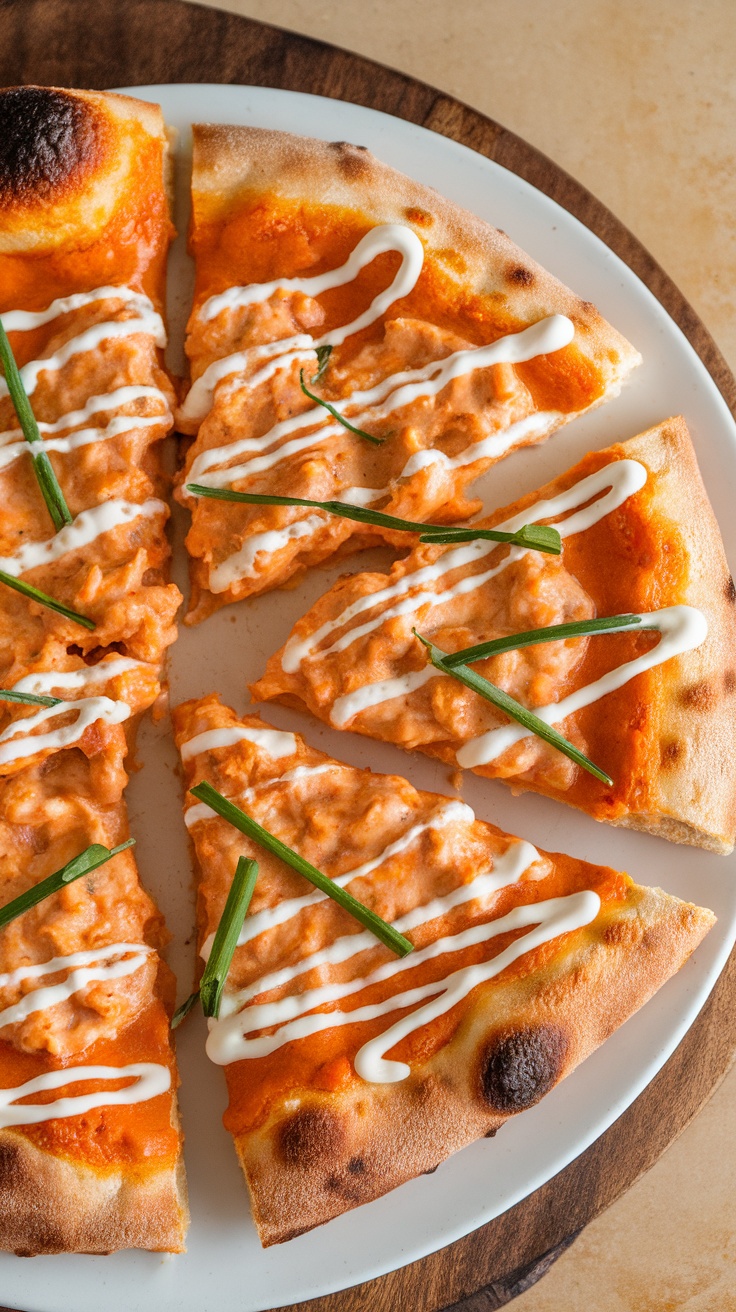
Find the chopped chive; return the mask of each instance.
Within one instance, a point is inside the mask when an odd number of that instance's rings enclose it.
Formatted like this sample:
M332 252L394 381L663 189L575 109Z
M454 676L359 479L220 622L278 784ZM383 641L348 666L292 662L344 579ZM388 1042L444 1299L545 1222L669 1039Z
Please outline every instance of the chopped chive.
M198 496L256 505L304 506L320 509L332 515L397 531L420 533L420 542L437 544L445 542L448 527L401 519L386 513L337 501L319 501L301 498L241 492L227 488L214 488L197 484L186 484L186 491ZM460 530L464 535L461 541L481 539L513 544L554 554L561 554L561 539L556 529L540 525L526 525L515 533L509 533L498 530L471 527Z
M452 526L436 527L431 535L423 535L419 541L445 545L465 542L487 537L492 540L511 541L516 545L532 549L546 551L553 554L561 554L561 540L559 532L553 526L529 524L512 534L505 534L492 530L476 530L471 526Z
M0 582L51 610L56 612L90 630L95 630L96 622L91 619L76 612L55 600L40 590L10 574L0 571Z
M199 989L188 996L186 1000L174 1011L170 1024L170 1029L176 1029L186 1017L198 1001L199 997Z
M575 763L609 786L613 785L613 779L602 770L552 727L491 682L481 676L464 664L451 666L445 663L447 654L414 630L414 634L428 650L431 662L439 671L455 678L540 738L561 752Z
M304 370L300 369L300 388L307 397L326 409L338 422L351 432L363 438L376 445L383 444L384 439L374 436L355 426L345 419L335 407L309 390L304 381Z
M63 699L47 696L35 695L9 690L0 689L0 701L12 702L33 705L39 705L45 707L51 707L63 704Z
M72 523L72 517L48 456L42 447L39 453L33 452L33 445L42 443L41 435L5 329L0 319L0 357L9 393L24 436L30 447L35 475L56 531L60 531L64 526Z
M135 844L135 838L130 838L123 843L111 849L101 844L93 844L71 860L64 866L28 890L0 909L0 929L63 887L103 865L113 857Z
M200 983L199 993L205 1016L217 1018L219 1014L223 989L255 886L258 873L258 863L254 860L240 856L223 912L216 930L211 950Z
M469 665L476 661L533 645L579 636L587 636L602 632L626 631L638 625L637 632L652 631L656 628L642 623L642 616L634 614L624 614L616 616L566 623L514 634L461 650L443 657L444 664L449 668L464 664Z
M310 382L315 384L320 382L327 368L333 349L333 345L322 345L315 348L318 366L317 372L311 377Z
M192 795L212 808L217 813L258 844L278 857L326 894L376 936L385 945L402 958L413 950L412 943L380 917L259 824L232 802L224 797L207 782L202 782L190 790Z

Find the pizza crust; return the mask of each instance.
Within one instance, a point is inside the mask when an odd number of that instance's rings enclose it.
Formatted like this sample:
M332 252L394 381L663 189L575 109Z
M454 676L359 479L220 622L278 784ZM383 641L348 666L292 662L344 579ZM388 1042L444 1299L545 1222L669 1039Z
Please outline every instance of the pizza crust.
M104 1175L84 1165L41 1151L21 1133L11 1128L0 1131L0 1247L22 1256L71 1252L106 1254L126 1247L178 1253L185 1251L184 1238L189 1219L183 1157L171 1167L139 1175L117 1171Z

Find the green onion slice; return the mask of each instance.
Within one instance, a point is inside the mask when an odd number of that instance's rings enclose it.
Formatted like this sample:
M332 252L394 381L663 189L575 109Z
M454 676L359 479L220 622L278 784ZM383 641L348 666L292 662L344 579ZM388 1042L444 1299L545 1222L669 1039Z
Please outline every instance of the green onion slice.
M91 631L97 626L95 621L78 613L52 598L32 585L5 572L0 570L0 583L4 584L14 590L72 621L83 626Z
M351 432L363 438L376 445L383 444L384 439L372 435L353 425L332 405L309 390L304 381L304 372L303 368L300 372L300 386L304 394L310 399L326 409L338 422Z
M0 909L0 929L60 889L101 866L118 854L134 845L136 839L130 838L123 843L111 849L101 844L93 844L71 860L64 866L28 890Z
M566 623L514 634L461 650L443 657L444 665L448 668L465 665L513 650L517 650L529 646L572 637L592 635L603 632L627 631L638 626L637 632L654 631L656 626L644 624L642 616L635 614L623 614L615 616Z
M174 1011L170 1025L170 1029L176 1029L186 1017L198 1001L199 997L199 989L188 996L184 1002Z
M333 346L325 344L315 348L317 358L318 368L315 374L311 376L310 383L315 384L320 382L325 373L333 350Z
M0 356L10 396L25 438L31 448L43 441L5 329L0 320ZM31 449L34 471L55 528L57 532L72 522L72 517L48 456L42 448L38 454Z
M332 515L397 531L403 531L421 534L420 541L426 543L444 543L448 527L406 520L364 507L360 507L337 501L321 501L292 497L242 492L227 488L215 488L197 484L186 484L186 491L193 495L254 505L301 506L320 509ZM514 534L497 530L471 527L461 530L464 535L462 541L482 539L511 544L560 555L562 541L556 529L541 525L525 525Z
M452 666L446 664L447 655L415 630L414 634L428 650L431 662L440 672L452 676L502 711L508 716L554 747L602 782L611 786L614 780L552 727L502 690L464 664Z
M192 795L209 806L218 814L262 847L278 857L347 911L386 946L402 958L413 950L411 942L385 921L259 824L232 802L224 797L207 782L202 782L190 790Z
M63 704L63 699L51 697L18 692L12 689L8 690L0 689L0 702L4 701L32 705L38 705L49 708L54 706Z
M258 863L254 860L241 856L238 861L232 884L214 938L211 951L202 976L199 992L205 1016L216 1018L219 1014L223 989L255 886L258 873Z

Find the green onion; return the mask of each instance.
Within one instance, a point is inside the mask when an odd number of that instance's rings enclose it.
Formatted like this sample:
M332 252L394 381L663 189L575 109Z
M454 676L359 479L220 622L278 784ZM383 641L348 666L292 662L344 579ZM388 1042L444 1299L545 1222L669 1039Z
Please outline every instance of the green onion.
M304 371L303 368L300 372L300 388L307 397L326 409L338 422L351 432L363 438L376 445L383 444L384 439L376 437L353 425L341 415L339 411L331 404L309 391L304 381Z
M241 856L238 861L234 877L214 938L209 956L198 989L189 996L174 1013L171 1023L171 1029L177 1028L200 998L205 1016L217 1018L220 1010L222 994L239 937L255 886L258 872L257 861Z
M318 366L317 372L310 379L311 383L315 384L321 381L327 368L333 349L332 345L322 345L315 348Z
M83 851L61 868L28 890L0 909L0 929L9 923L51 895L77 879L100 867L116 855L135 844L135 838L130 838L112 850L101 844L93 844Z
M448 527L405 520L381 512L336 501L318 501L301 498L241 492L227 488L214 488L197 484L186 484L186 491L198 496L256 505L276 505L314 507L333 515L394 530L421 534L420 541L426 543L443 543ZM515 533L480 528L460 530L466 535L462 540L482 539L513 544L554 554L561 554L561 540L557 530L542 525L526 525Z
M192 795L209 806L217 813L258 844L278 857L326 894L370 931L385 945L402 958L413 950L411 942L375 913L314 867L302 857L260 825L233 803L224 797L207 782L202 782L190 790Z
M561 541L559 531L552 526L531 524L525 525L515 533L510 534L492 530L477 530L471 526L433 526L434 531L431 536L423 536L420 541L446 545L471 541L477 538L487 538L500 541L510 541L519 546L549 552L553 554L561 554Z
M199 992L205 1016L216 1018L219 1014L223 989L255 886L258 873L258 863L254 860L240 856L232 883L214 938L211 951L202 976Z
M32 585L0 570L0 582L25 596L75 622L90 630L95 630L96 622L88 617L82 615L63 605Z
M440 672L452 676L502 711L508 716L557 749L578 765L609 786L613 784L613 780L553 728L502 690L464 664L451 667L445 663L448 655L413 629L414 634L428 650L431 662Z
M625 631L639 625L637 632L652 631L657 627L643 624L641 615L623 614L616 616L566 623L514 634L461 650L443 657L443 664L449 668L464 664L469 665L476 661L529 646L572 637L593 635L602 632Z
M6 690L0 689L0 702L5 701L33 705L38 705L46 707L52 707L63 703L63 699L46 696L42 696L24 693L13 690Z
M25 438L31 447L43 441L6 332L0 320L0 356L10 396ZM37 454L31 449L34 471L55 528L57 532L72 522L72 517L48 456L43 449Z

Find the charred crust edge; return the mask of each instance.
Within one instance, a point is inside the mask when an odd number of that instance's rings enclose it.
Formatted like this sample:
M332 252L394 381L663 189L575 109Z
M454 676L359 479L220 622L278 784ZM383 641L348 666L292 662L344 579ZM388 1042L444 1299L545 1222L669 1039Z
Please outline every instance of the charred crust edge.
M483 1101L492 1110L508 1115L521 1111L535 1104L556 1084L563 1074L570 1041L565 1031L560 1026L544 1023L539 1025L496 1035L487 1045L481 1057L480 1070L480 1090Z
M63 192L72 179L93 170L102 157L104 145L104 121L94 104L67 91L29 86L0 91L0 206L45 202Z

